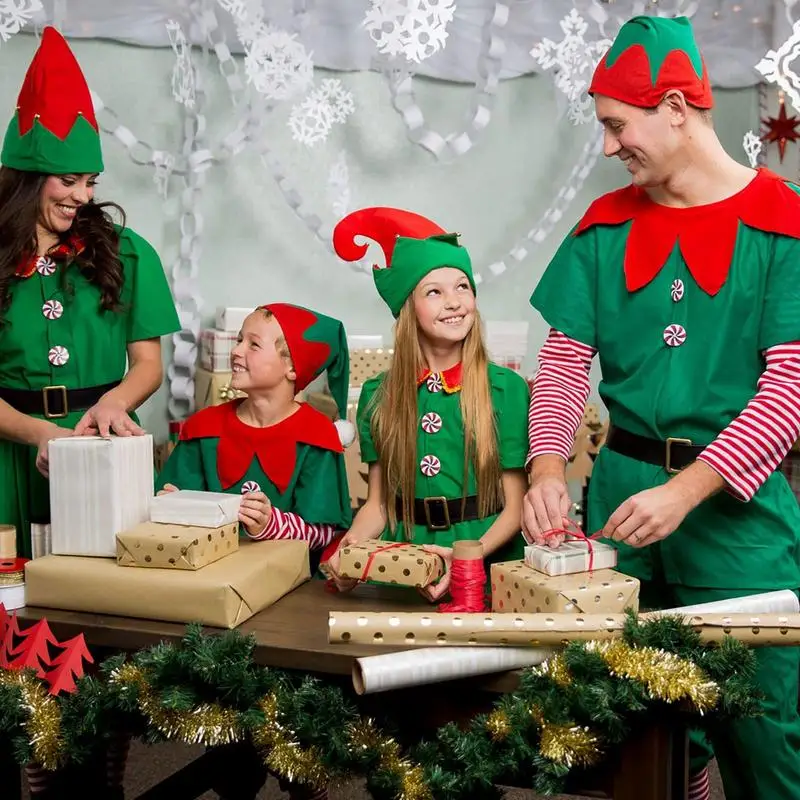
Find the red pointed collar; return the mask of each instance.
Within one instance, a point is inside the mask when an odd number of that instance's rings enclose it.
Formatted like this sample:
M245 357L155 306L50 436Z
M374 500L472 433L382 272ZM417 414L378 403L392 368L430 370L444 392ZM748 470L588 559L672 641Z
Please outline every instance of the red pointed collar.
M219 438L217 453L217 472L223 489L227 489L242 479L256 457L264 473L283 495L288 487L296 466L297 444L303 443L335 452L344 452L338 434L332 421L323 414L304 403L294 414L277 424L264 428L257 428L247 425L238 418L236 411L242 400L234 401L206 408L189 418L182 428L180 436L181 440L215 437Z
M460 391L462 387L462 365L460 361L459 363L448 369L440 373L434 373L429 369L424 369L420 374L418 378L418 386L420 385L433 375L438 375L441 379L443 390L447 393L454 393Z
M711 296L716 295L727 279L734 250L739 223L766 232L800 238L800 197L786 183L782 177L762 167L754 179L742 190L729 198L712 204L686 208L667 207L653 202L644 190L634 186L629 186L601 197L592 204L576 228L575 236L596 225L616 225L633 220L627 239L624 262L626 286L631 293L648 284L663 267L677 242L688 269L701 289Z
M85 246L82 240L76 235L72 235L65 241L51 248L48 251L45 257L54 261L69 258L73 258L81 253L85 250ZM15 272L15 276L21 278L27 278L33 275L41 257L35 255L26 257L18 267Z

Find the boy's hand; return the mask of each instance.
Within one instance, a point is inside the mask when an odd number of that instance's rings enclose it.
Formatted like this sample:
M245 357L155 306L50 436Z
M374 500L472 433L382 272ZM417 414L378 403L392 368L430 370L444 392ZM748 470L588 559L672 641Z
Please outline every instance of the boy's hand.
M263 533L267 528L272 517L272 504L263 492L252 492L244 495L240 506L238 518L249 535L255 537Z

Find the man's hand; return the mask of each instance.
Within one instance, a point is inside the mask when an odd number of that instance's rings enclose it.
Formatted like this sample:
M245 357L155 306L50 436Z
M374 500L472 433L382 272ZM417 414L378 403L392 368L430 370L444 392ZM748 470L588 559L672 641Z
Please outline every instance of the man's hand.
M557 547L564 541L564 534L544 536L547 531L560 530L567 527L569 520L568 516L572 503L565 480L563 460L556 456L542 456L534 460L531 476L531 486L524 498L521 524L524 537L529 544L546 545Z

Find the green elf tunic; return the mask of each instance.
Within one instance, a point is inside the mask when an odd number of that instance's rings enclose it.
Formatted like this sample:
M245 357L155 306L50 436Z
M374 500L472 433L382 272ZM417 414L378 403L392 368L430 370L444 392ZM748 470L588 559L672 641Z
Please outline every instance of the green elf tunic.
M272 426L255 428L241 421L235 412L242 400L203 409L188 419L181 429L180 440L157 479L157 490L169 482L181 489L235 493L263 492L276 509L297 514L307 523L332 525L340 529L349 529L352 519L342 446L336 426L323 414L305 403L290 417Z
M427 371L420 378L418 396L419 424L416 449L419 465L415 490L416 499L445 497L450 500L476 494L474 469L469 467L466 488L464 484L465 436L460 406L461 368L460 364L440 374ZM501 470L523 469L528 449L527 422L529 392L527 382L513 370L490 363L488 369L491 395L496 419ZM447 530L429 530L424 521L416 523L410 535L399 521L394 531L387 528L382 535L382 539L451 547L456 540L479 540L497 519L497 513L485 518L454 523ZM384 379L382 374L365 382L360 396L357 418L362 459L369 464L379 461L372 433L373 397ZM525 541L518 535L486 559L489 563L523 558Z
M29 276L11 280L10 305L4 316L5 324L0 330L0 387L25 390L40 390L50 386L78 389L99 386L121 381L127 370L127 347L129 343L163 336L179 330L180 324L160 259L150 244L130 229L119 229L119 260L124 270L119 312L100 309L101 294L73 261L68 268L48 257L39 258ZM36 449L0 439L0 522L17 526L17 551L21 557L31 557L30 523L46 523L50 520L49 485L35 467ZM66 428L74 427L86 411L80 409L54 421Z
M762 169L743 191L721 202L693 208L670 208L653 203L645 192L632 185L597 200L558 251L530 300L552 327L598 351L602 373L599 390L613 424L632 433L663 441L672 436L706 446L743 410L756 393L758 380L765 368L763 352L772 346L800 340L800 190ZM800 508L782 473L773 473L747 503L729 491L717 494L692 511L677 530L661 542L639 549L618 543L620 571L643 580L642 604L663 608L800 586ZM759 682L766 696L764 717L731 724L714 739L728 800L800 799L800 725L796 714L800 652L795 648L757 648ZM664 469L603 448L594 466L588 501L589 530L598 530L625 499L670 480Z

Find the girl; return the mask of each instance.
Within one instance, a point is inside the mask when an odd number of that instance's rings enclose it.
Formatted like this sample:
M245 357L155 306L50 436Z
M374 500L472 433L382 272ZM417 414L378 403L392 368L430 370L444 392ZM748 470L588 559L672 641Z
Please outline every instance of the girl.
M355 235L375 239L385 252L387 268L373 270L376 288L396 319L393 363L388 371L363 384L357 418L363 462L369 464L368 498L339 546L379 537L425 545L445 559L448 574L424 592L430 600L437 600L448 590L452 543L458 539L481 540L488 562L522 558L524 545L520 532L522 501L528 484L526 475L528 387L524 379L511 370L489 362L483 340L469 253L457 242L457 234L448 234L429 220L406 211L386 207L359 210L340 221L334 232L334 249L345 260L356 260L364 256L367 246L354 244ZM337 577L338 557L334 553L328 567L341 590L355 584Z

